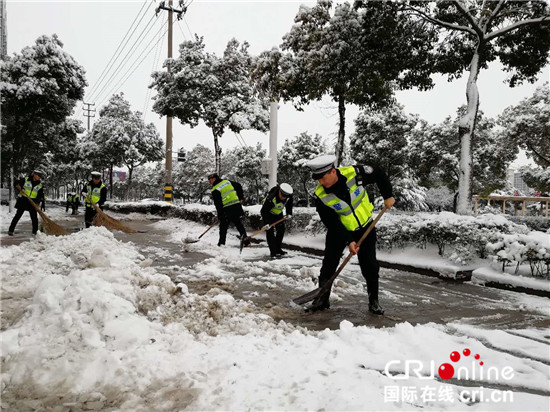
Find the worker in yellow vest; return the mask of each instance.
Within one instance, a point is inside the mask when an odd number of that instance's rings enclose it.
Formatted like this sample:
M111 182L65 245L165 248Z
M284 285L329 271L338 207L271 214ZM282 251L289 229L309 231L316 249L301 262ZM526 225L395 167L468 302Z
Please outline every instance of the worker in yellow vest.
M32 222L32 235L36 234L38 230L38 223L37 212L31 203L31 199L37 206L41 203L44 196L42 181L44 175L43 171L35 170L26 177L18 180L14 185L18 196L15 207L17 210L12 220L8 231L8 235L13 236L17 224L25 211L28 211ZM24 196L21 192L25 194Z
M285 216L287 220L292 218L293 202L293 188L287 183L282 183L271 188L264 200L260 213L265 227L268 227ZM285 222L282 222L266 231L266 237L270 252L271 259L281 258L288 253L282 250L282 243L285 231ZM284 209L286 215L282 213Z
M91 180L84 188L82 192L85 198L86 205L85 216L85 222L86 228L89 228L92 224L94 218L97 213L93 205L94 203L98 205L101 210L102 210L107 197L107 189L101 179L101 173L95 171L91 173Z
M324 256L319 278L319 286L323 286L336 271L346 245L352 254L357 254L362 274L366 281L369 302L368 309L371 313L379 315L385 313L378 301L379 284L379 264L376 258L376 230L372 230L358 249L356 244L372 222L372 213L373 207L364 186L368 184L376 183L384 199L384 205L389 209L396 203L392 193L392 186L387 176L383 170L375 166L363 165L336 167L336 157L332 155L323 155L309 161L306 165L311 169L313 179L317 180L318 184L315 190L315 201L316 209L323 223L327 228ZM306 311L313 312L330 308L329 296L330 290L326 294L314 300L312 304Z
M213 173L208 176L209 183L212 187L211 191L215 206L217 211L219 223L219 237L218 246L223 246L226 242L227 231L230 223L233 223L239 232L241 240L245 246L250 244L246 231L242 222L244 214L242 204L244 197L242 187L239 183L225 179L221 179L217 173Z

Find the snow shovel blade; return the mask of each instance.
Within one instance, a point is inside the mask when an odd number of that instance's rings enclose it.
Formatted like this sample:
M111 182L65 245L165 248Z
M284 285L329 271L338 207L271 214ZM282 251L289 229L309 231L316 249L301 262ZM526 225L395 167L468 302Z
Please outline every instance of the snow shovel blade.
M322 288L317 288L307 293L292 300L295 304L300 305L302 305L311 301L321 295Z

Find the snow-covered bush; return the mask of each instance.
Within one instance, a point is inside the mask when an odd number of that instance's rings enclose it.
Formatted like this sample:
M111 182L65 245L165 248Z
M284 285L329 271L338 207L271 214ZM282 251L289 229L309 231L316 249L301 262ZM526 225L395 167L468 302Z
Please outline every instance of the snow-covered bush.
M532 277L544 277L550 279L550 247L531 237L521 234L511 234L507 235L501 235L497 241L487 244L487 249L493 261L501 263L503 272L505 267L513 262L516 262L516 273L518 272L520 264L524 262L529 263Z

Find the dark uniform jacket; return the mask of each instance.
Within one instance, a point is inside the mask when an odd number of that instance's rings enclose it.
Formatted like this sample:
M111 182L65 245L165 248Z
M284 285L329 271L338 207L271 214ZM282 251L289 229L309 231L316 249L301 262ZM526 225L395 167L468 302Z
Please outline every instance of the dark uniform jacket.
M20 209L24 209L28 210L33 209L34 211L34 207L30 204L28 199L22 195L20 195L18 190L16 186L19 185L23 189L25 182L25 178L21 178L14 183L14 187L16 192L19 196L16 202L15 208ZM42 187L37 193L37 197L33 199L37 206L42 202L44 197L44 192ZM28 179L31 183L33 188L39 184L43 181L32 181L33 174L28 175Z
M392 190L392 186L385 172L380 168L373 166L368 166L356 165L357 178L363 187L368 184L376 183L384 199L393 197ZM331 208L327 206L317 197L315 197L315 203L316 209L319 214L321 220L330 232L342 237L348 243L353 242L353 237L352 232L348 231L342 223L337 213ZM325 189L326 193L332 193L349 204L351 204L351 197L346 183L347 181L346 177L342 175L337 168L338 180L332 187Z
M275 197L278 204L282 200L278 197L279 195L280 186L278 185L270 189L265 199L260 212L263 219L265 221L272 219L275 216L279 216L282 218L283 214L275 215L270 212L274 205L273 200ZM293 195L291 195L286 199L285 210L287 215L292 215L293 203Z
M223 219L225 215L221 193L218 189L211 192L213 197L214 204L216 208L219 218ZM223 179L217 178L212 186L213 187L218 184L223 180L229 180L233 186L240 201L244 201L244 195L242 187L240 183L227 179ZM226 207L226 209L231 209L231 213L244 214L241 203Z

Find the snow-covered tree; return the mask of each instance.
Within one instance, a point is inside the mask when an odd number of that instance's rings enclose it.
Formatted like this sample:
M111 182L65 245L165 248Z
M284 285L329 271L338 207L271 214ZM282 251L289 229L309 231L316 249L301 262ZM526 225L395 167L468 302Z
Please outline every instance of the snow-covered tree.
M123 93L110 97L109 102L99 112L100 118L94 125L92 132L92 139L97 145L99 152L95 155L100 157L110 172L110 184L112 193L112 171L115 166L126 166L129 171L127 187L131 188L132 175L135 168L149 162L160 161L163 157L163 143L153 123L145 124L140 112L132 112L128 101L124 99Z
M154 72L152 86L159 92L155 98L154 110L161 115L170 115L178 118L182 124L187 124L194 128L201 119L211 130L214 138L216 170L219 174L221 167L221 149L219 140L227 129L236 133L249 129L267 132L269 124L268 102L258 98L253 89L250 79L251 58L248 52L248 43L239 44L235 39L230 40L221 58L213 54L205 52L202 38L196 37L195 41L187 41L180 44L180 57L166 62L172 67L170 72Z
M22 52L0 62L0 90L2 110L2 172L4 177L7 169L12 165L16 174L37 166L41 161L45 153L56 149L57 134L73 111L76 104L83 96L86 83L84 69L75 61L73 57L63 50L63 44L54 33L51 37L45 36L39 37L33 46L25 47Z
M208 174L213 172L214 155L212 150L202 145L198 144L191 150L187 152L185 162L178 163L173 172L174 192L177 195L181 195L187 198L187 200L192 200L202 202L204 195L209 193L210 185L207 179Z
M236 161L233 165L232 169L228 172L227 176L235 177L238 182L243 186L243 190L246 198L252 198L257 205L262 201L262 197L267 188L267 179L261 174L261 162L266 154L266 150L262 146L260 142L254 147L249 146L245 147L237 147L231 151Z
M532 188L548 195L550 194L550 167L542 168L534 168L525 166L520 169L520 171L522 178L528 186Z
M421 184L427 187L437 187L444 185L455 193L459 186L461 146L459 138L456 133L457 125L467 108L462 106L457 113L457 117L454 121L449 117L439 124L431 126L422 121L411 135L409 151L411 168L419 178ZM487 194L498 188L505 186L506 178L506 170L517 154L517 149L506 145L502 137L496 132L494 120L483 117L483 112L479 110L476 122L477 130L472 146L472 186L477 194Z
M543 168L550 168L550 87L549 83L545 83L542 87L537 88L533 96L523 100L517 105L506 108L498 120L498 124L502 126L502 133L509 145L517 146L526 151L528 157L532 159L535 163Z
M390 179L394 177L405 177L409 162L408 155L409 151L408 140L417 123L417 117L405 114L403 105L395 104L379 110L366 109L361 112L355 121L355 131L350 137L350 152L353 159L359 164L373 164L382 167Z
M305 166L309 160L327 152L327 148L319 134L312 136L306 132L302 132L301 134L291 139L286 139L284 144L278 153L278 179L279 183L289 183L294 189L294 198L296 203L302 203L309 206L310 202L310 193L314 188L316 182L312 179L310 169Z
M471 207L473 151L472 144L476 127L476 122L479 105L479 94L477 83L479 72L497 58L511 74L507 81L512 88L524 81L535 81L538 73L547 63L550 47L550 5L545 0L524 1L503 0L497 1L475 0L457 0L447 1L439 0L434 2L416 1L405 2L405 10L413 15L423 19L441 32L440 39L435 45L434 49L438 56L438 61L433 67L435 72L447 73L450 80L461 77L464 72L469 74L466 91L467 107L457 125L458 134L460 138L460 160L458 212L462 214L470 213Z
M254 76L259 88L266 89L286 100L290 98L299 106L314 100L319 100L327 94L338 104L339 126L335 154L340 165L344 148L346 102L364 106L383 106L392 100L394 86L408 88L414 86L425 88L433 86L428 74L430 47L424 46L430 38L430 32L399 14L398 9L392 2L375 2L357 3L355 8L348 3L337 4L332 12L332 0L319 0L314 7L301 6L290 31L284 36L281 48L291 55L280 54L275 50L261 55L255 65ZM416 42L418 36L425 40ZM411 42L415 42L415 48L411 47Z

